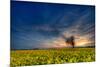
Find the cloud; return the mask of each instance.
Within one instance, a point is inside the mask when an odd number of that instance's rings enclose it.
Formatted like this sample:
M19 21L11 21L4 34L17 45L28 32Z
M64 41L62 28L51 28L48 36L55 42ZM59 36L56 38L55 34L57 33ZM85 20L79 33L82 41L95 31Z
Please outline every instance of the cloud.
M95 19L90 17L89 19L89 16L91 16L91 12L87 12L87 13L81 16L79 17L81 18L79 18L75 21L73 23L69 28L66 28L66 30L62 32L62 35L66 37L66 38L71 36L75 36L76 40L75 39L76 45L77 46L88 46L85 44L92 43L94 43L95 30L95 26L94 22L87 23L90 22L87 20L91 19ZM91 45L92 45L93 44L91 44Z

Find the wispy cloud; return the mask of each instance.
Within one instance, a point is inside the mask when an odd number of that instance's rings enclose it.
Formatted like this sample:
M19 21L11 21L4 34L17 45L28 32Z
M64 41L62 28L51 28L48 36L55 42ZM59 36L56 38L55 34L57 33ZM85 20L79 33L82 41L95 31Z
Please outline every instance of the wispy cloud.
M64 38L63 37L63 36L67 38L71 36L74 36L75 38L75 42L76 46L83 46L94 45L95 29L95 25L94 10L94 6L90 6L74 5L67 5L55 4L37 3L32 3L22 2L16 1L18 2L12 2L12 6L11 4L12 9L11 18L12 18L11 22L11 37L12 41L11 42L12 48L19 49L24 49L41 48L47 48L58 47L56 48L63 47L70 47L70 45L66 43Z

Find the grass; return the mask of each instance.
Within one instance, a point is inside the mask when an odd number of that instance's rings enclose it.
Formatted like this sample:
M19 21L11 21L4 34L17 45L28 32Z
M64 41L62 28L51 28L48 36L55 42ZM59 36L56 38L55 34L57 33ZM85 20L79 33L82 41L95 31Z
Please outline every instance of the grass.
M56 64L71 63L86 62L91 62L95 61L95 48L63 48L59 49L55 49L41 50L11 50L11 64L10 62L11 67L22 66L38 65L51 64Z

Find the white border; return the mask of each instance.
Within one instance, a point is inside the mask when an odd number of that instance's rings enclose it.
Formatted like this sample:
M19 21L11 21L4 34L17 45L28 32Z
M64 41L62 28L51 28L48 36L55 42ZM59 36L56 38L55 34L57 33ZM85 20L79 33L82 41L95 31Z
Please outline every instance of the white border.
M0 67L9 67L10 59L9 61L10 57L10 50L9 52L10 48L10 1L8 0L0 0Z
M9 66L10 60L9 60L10 58L10 8L9 10L10 6L10 1L8 0L0 0L0 67L11 67ZM48 65L43 65L35 66L36 67L67 67L65 66L70 67L98 67L100 62L100 29L99 31L100 27L100 6L99 8L100 4L100 0L95 0L97 1L93 0L35 0L33 1L42 2L50 2L63 3L78 4L95 5L94 4L96 5L96 62L88 63L78 63L66 64L62 64ZM33 67L33 66L29 66L29 67ZM71 2L68 2L69 1Z
M86 5L84 4L89 5L95 5L95 0L15 0L18 1L28 1L35 2L33 1L39 2L43 2L56 3L63 3L76 4L81 4Z

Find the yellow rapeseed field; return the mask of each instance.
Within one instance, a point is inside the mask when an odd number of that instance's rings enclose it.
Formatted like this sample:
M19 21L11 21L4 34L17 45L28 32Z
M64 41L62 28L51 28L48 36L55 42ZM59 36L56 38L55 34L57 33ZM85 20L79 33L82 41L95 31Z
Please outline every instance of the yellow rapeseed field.
M86 62L91 62L95 61L95 48L62 48L58 49L49 49L45 50L47 49L43 50L44 49L38 50L11 50L11 64L10 62L11 67L22 66L38 65L52 64L56 64L71 63Z

